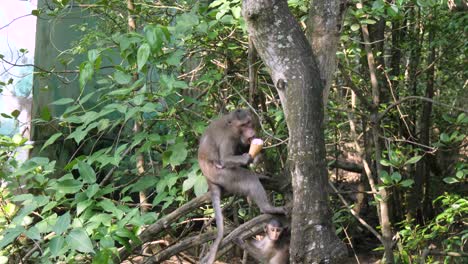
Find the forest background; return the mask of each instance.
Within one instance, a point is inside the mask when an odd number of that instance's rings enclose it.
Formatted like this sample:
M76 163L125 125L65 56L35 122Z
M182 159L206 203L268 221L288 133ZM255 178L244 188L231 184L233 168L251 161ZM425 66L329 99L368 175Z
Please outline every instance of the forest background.
M154 263L166 261L196 263L215 233L207 186L196 159L198 140L211 119L238 107L251 108L261 125L259 132L266 142L263 164L255 169L272 177L264 183L276 205L292 201L290 133L276 82L272 81L267 63L257 56L239 0L191 1L55 1L44 1L31 13L38 18L38 27L50 27L70 17L78 21L69 28L78 37L70 41L68 48L55 53L52 65L41 65L37 58L51 56L36 49L31 132L31 140L21 134L0 136L0 176L2 183L0 201L0 263L111 263L126 259L136 262ZM326 54L332 62L328 72L314 75L323 84L324 121L320 128L324 134L329 182L316 187L323 193L329 193L328 201L333 213L330 221L336 234L347 246L350 261L362 263L385 256L385 263L467 263L467 175L466 154L467 108L466 28L468 20L466 0L318 1L290 0L288 6L311 45L315 61L321 65ZM233 245L233 238L258 233L271 216L261 214L242 197L227 197L223 203L227 232L218 257L228 263L242 262L242 254ZM337 18L331 32L318 32L320 17ZM6 54L0 54L0 60L14 67L25 67L20 61L9 61ZM30 150L30 158L19 163L18 151L22 149ZM314 43L320 34L331 34L330 43ZM20 110L2 114L3 119L17 120ZM291 231L308 230L306 225L291 224ZM0 89L7 89L14 81L0 82ZM291 242L306 248L311 241L295 241ZM304 174L313 179L317 173L311 170ZM17 54L26 54L29 50L19 49Z

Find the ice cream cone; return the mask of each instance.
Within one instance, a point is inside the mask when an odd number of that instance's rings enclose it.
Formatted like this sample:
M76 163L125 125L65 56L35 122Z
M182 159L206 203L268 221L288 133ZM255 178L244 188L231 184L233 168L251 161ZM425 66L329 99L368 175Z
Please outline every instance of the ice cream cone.
M249 153L253 159L262 149L263 145L263 140L258 138L254 138L256 139L253 139L250 146Z

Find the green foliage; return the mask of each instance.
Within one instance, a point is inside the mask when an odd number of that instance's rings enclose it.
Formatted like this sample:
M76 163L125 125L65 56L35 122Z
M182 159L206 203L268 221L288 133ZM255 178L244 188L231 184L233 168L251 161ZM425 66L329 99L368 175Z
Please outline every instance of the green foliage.
M70 49L53 59L67 67L73 61L79 61L76 98L61 98L47 105L41 105L35 129L45 128L48 136L35 142L35 157L21 164L17 160L17 148L31 148L22 136L0 136L0 178L5 184L0 193L0 262L20 256L39 245L28 260L35 263L111 263L119 248L140 243L138 236L144 226L151 224L193 197L207 193L208 187L195 158L198 141L209 120L223 111L245 106L249 96L256 97L263 130L270 135L269 141L286 142L288 130L283 112L266 69L258 62L259 85L257 94L248 94L247 71L247 37L239 0L193 1L177 1L135 2L135 10L129 10L123 0L95 1L83 14L97 19L74 25L70 28L82 34ZM437 52L435 79L437 92L434 99L446 105L459 105L463 92L465 55L458 51L467 45L461 37L467 19L462 15L451 15L440 1L367 1L362 8L356 8L357 1L352 1L344 23L337 56L342 67L332 87L326 126L327 145L336 147L327 151L337 156L355 151L349 144L356 141L370 151L369 110L362 101L355 102L348 87L361 92L366 100L371 98L368 70L361 34L361 26L368 26L372 35L381 25L386 29L383 39L372 39L382 97L378 108L381 114L391 104L403 97L425 95L429 63L426 56L434 46ZM382 117L379 139L385 142L380 164L385 168L379 174L379 188L386 188L397 203L395 215L408 208L402 199L414 190L414 173L417 167L427 163L426 156L458 150L466 140L468 117L464 114L433 105L429 146L417 145L421 133L418 126L423 103L402 103ZM434 241L443 244L443 250L459 251L468 236L460 227L466 217L466 198L452 194L447 194L434 201L434 208L441 208L436 217L424 226L409 222L401 222L401 262L407 261ZM451 169L430 179L437 183L428 187L426 192L436 197L441 191L434 188L454 189L466 183L466 160L462 157L449 164ZM282 161L287 161L285 143L265 151L269 173L278 174L284 170ZM59 18L69 15L71 1L53 1L54 9L35 10L32 15ZM341 208L333 216L337 234L353 229L357 223L345 209ZM305 23L308 16L310 0L289 0L288 4L296 17ZM238 199L240 219L247 219L252 216L244 202ZM139 192L146 193L149 211L140 210ZM2 117L17 121L20 111L1 113ZM415 54L422 54L415 71L405 62L413 61ZM376 176L374 155L365 153L372 171ZM404 65L397 71L391 61L397 52L401 52L397 65ZM168 234L185 235L176 226L168 226ZM136 30L129 30L127 14L136 20ZM435 40L427 44L428 32L437 28ZM211 215L213 210L204 208L192 214ZM78 0L72 4L89 6L89 1ZM10 80L0 83L1 88L11 84ZM284 196L277 193L275 200L283 200ZM375 207L375 201L370 201L369 207Z
M39 245L40 249L34 251L28 260L39 263L78 262L89 263L110 263L118 248L140 243L138 237L143 227L154 222L192 197L204 194L209 190L195 158L198 139L211 118L217 116L222 109L232 109L242 105L242 93L230 91L241 96L230 97L228 105L220 106L221 101L228 101L227 97L214 100L227 83L235 89L244 89L245 81L241 78L233 79L227 76L222 65L225 61L234 61L233 71L241 71L247 67L242 57L246 52L246 37L240 12L241 1L214 1L209 5L192 1L156 8L138 3L134 14L137 26L135 31L128 30L128 21L121 11L128 8L123 1L97 1L88 11L90 16L103 18L92 23L73 24L72 29L80 32L81 36L70 49L63 52L56 60L66 65L79 58L78 77L79 96L75 98L61 98L40 109L40 117L33 122L48 129L49 136L36 145L38 155L52 157L62 148L73 148L71 155L61 158L35 157L18 166L15 151L27 141L19 136L1 138L0 160L2 171L2 180L8 183L7 188L2 190L0 221L0 255L14 258ZM34 14L46 14L52 17L66 16L69 12L67 3L54 1L57 5L55 10L39 9ZM276 113L277 118L272 124L278 126L280 135L285 135L286 128L278 106L273 105L267 110ZM145 192L150 209L146 212L140 210L139 192ZM2 115L7 118L17 118L19 111ZM63 109L58 115L55 107ZM86 0L75 3L88 4ZM141 158L144 162L139 168Z
M428 247L433 242L442 246L438 250L444 252L463 252L463 247L466 243L468 239L468 231L464 228L464 224L468 211L468 199L457 195L444 194L433 201L434 205L439 208L439 212L433 220L425 226L415 225L414 223L405 221L400 224L402 228L399 232L403 251L400 252L401 256L401 263L412 263L421 261L419 252ZM462 258L455 258L445 257L445 263L464 263Z

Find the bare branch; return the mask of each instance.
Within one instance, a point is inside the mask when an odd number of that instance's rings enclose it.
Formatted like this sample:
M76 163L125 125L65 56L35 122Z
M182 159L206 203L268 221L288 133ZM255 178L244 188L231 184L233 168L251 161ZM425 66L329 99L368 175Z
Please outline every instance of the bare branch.
M466 109L461 108L442 103L426 97L420 96L409 96L402 98L399 100L390 105L381 113L379 115L377 119L378 123L390 110L406 101L420 100L443 106L449 108L457 110L463 112L468 113L468 110Z
M363 219L352 209L348 203L344 198L338 191L331 181L329 181L329 185L338 196L342 202L346 207L351 214L365 227L383 244L383 239L381 235L373 228Z
M162 231L168 227L172 223L177 219L196 209L202 205L210 201L210 194L209 192L201 196L196 198L185 204L159 220L155 223L146 228L143 232L139 237L143 244L150 241L156 237ZM123 248L119 250L119 259L113 259L116 263L127 258L131 253L138 245L132 242L130 246L132 250L128 251Z

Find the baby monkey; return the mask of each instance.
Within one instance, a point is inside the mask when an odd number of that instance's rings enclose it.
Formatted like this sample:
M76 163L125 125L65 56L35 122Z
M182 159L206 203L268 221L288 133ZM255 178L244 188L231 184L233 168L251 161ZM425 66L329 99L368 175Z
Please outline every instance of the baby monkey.
M239 238L235 241L240 247L249 252L254 258L262 260L262 263L271 264L285 264L289 263L289 236L286 235L284 231L285 231L281 223L276 219L272 219L264 226L265 235L263 239L259 240L245 241Z

